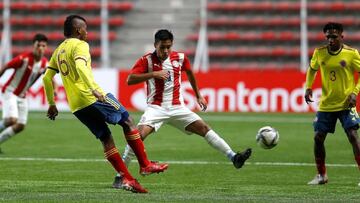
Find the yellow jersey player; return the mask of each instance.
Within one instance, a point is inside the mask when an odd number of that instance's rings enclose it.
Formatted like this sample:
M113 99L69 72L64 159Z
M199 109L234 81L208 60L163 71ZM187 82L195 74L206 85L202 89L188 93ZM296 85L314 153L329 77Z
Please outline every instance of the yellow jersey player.
M328 133L334 133L337 119L339 119L352 146L356 162L360 170L360 141L357 132L360 120L356 111L356 98L360 89L360 82L355 83L354 72L360 72L360 56L357 50L348 46L343 43L343 26L338 23L330 22L324 26L323 31L327 40L328 45L315 49L306 76L306 83L305 100L308 104L312 101L312 85L317 71L320 70L321 74L322 92L317 113L314 122L314 129L315 133L314 140L314 152L318 175L307 184L312 185L325 184L329 181L326 173L325 160L326 153L325 151L324 142Z
M64 22L64 34L66 38L57 48L53 53L43 79L46 95L49 105L47 115L49 119L54 120L58 113L54 98L54 92L51 81L56 73L60 73L63 84L66 92L69 105L71 111L83 124L87 126L90 130L102 143L105 156L117 172L123 175L121 188L135 192L144 193L148 192L131 175L123 162L115 144L109 128L106 123L122 126L128 144L134 149L140 165L140 174L144 175L161 172L167 169L168 165L151 162L147 158L141 137L134 123L126 110L112 94L104 92L95 81L91 69L91 60L88 43L85 41L87 37L87 26L86 21L83 17L76 15L69 15Z

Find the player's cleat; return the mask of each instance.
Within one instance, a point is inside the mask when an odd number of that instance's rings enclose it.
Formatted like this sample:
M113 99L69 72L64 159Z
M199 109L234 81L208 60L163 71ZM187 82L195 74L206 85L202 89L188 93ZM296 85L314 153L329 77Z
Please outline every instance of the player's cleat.
M114 181L112 185L112 187L118 189L122 189L122 181L123 177L121 176L115 176Z
M133 192L134 193L148 193L148 191L140 185L136 179L130 180L129 180L125 178L121 178L120 189L122 189Z
M145 167L141 167L139 173L144 176L147 175L149 175L153 173L159 173L164 171L168 168L168 164L164 163L159 163L151 161L149 165Z
M242 167L247 159L251 156L252 150L251 148L248 148L242 152L235 153L237 154L233 157L232 162L233 160L233 165L238 169Z
M326 184L328 182L328 178L326 174L324 175L317 174L314 178L314 179L309 182L308 181L308 185L319 185Z

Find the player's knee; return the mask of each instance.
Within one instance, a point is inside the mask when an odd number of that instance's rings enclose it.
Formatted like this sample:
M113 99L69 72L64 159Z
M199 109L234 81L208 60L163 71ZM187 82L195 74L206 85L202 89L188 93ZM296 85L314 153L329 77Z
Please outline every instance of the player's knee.
M18 133L24 130L25 128L25 124L16 123L16 124L12 126L15 133Z
M18 119L16 118L8 118L6 119L5 120L5 126L11 126L16 124Z
M99 137L99 139L102 143L104 150L107 151L107 150L112 148L116 145L115 144L111 135L112 134L103 134L103 135Z
M316 133L314 137L315 144L316 143L323 143L325 140L325 135L321 133Z

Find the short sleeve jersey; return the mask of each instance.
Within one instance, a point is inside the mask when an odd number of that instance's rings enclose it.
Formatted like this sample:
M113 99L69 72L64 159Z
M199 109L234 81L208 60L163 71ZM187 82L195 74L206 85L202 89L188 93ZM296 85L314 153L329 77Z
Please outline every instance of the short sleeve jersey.
M78 60L83 60L87 63L85 68L91 69L91 58L89 50L89 46L87 42L74 38L68 38L61 43L54 52L50 60L48 68L56 71L60 73L62 80L67 96L67 98L71 111L74 112L86 107L97 101L96 97L92 93L85 83L81 79L78 72L75 61ZM91 71L87 71L90 75L87 77L91 78L91 82L95 84L94 78ZM104 92L99 87L99 89L96 89L102 93Z
M173 51L166 60L160 61L156 55L156 53L150 53L140 58L133 67L131 73L134 74L138 74L147 73L155 71L165 70L169 72L170 78L166 81L162 80L153 78L146 81L147 87L147 103L150 104L162 106L166 106L179 105L184 103L182 95L180 90L181 82L181 75L182 71L190 70L191 68L190 62L184 53L181 53Z
M321 75L322 89L322 93L319 105L319 111L331 112L344 110L347 109L346 104L347 98L352 92L356 86L355 82L354 73L356 72L360 72L360 56L357 50L346 45L343 45L343 48L337 53L330 53L327 48L327 46L316 48L311 59L310 68L316 71L320 69Z

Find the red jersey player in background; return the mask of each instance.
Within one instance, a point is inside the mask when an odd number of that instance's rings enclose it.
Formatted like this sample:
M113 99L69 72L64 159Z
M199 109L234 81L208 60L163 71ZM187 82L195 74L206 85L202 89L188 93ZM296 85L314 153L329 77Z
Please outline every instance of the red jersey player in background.
M131 85L146 82L147 86L147 107L139 122L138 127L143 140L148 136L148 135L157 130L165 123L169 124L188 134L194 133L204 138L210 146L227 156L236 168L241 168L246 160L251 156L251 149L249 148L240 153L234 152L226 142L205 122L195 113L190 110L186 107L180 90L181 82L181 74L183 71L187 74L198 103L204 112L207 107L207 103L200 93L195 77L192 71L189 59L182 53L171 50L173 43L173 34L167 30L163 29L157 31L155 35L155 51L145 55L138 60L134 66L128 78L127 84ZM131 149L127 144L123 157L126 164L129 164L131 159L130 155L134 156ZM114 182L113 187L121 187L121 177L117 175Z
M27 91L34 83L45 71L48 61L44 56L45 51L47 48L47 44L48 40L46 36L42 34L36 34L33 38L33 52L25 52L15 57L0 69L0 78L6 70L15 69L12 75L5 84L2 89L3 120L0 121L0 144L1 144L24 129L27 122L28 110L28 106L26 96Z

